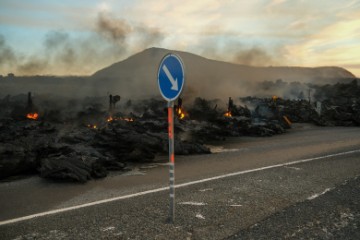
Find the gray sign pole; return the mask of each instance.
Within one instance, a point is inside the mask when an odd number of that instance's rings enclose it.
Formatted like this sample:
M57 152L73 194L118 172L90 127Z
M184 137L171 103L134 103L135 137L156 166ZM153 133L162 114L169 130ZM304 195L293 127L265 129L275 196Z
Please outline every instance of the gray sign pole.
M158 84L160 92L163 97L168 103L168 126L169 148L169 177L170 203L169 210L170 208L169 221L170 223L174 223L175 215L175 160L174 137L174 102L180 95L183 89L185 78L184 66L182 60L177 55L173 54L167 54L161 61L158 70Z
M175 182L175 163L174 142L174 102L169 100L168 105L168 125L169 147L169 176L170 182L169 180L170 200L170 204L169 221L170 223L174 223L175 215L175 186L174 188Z

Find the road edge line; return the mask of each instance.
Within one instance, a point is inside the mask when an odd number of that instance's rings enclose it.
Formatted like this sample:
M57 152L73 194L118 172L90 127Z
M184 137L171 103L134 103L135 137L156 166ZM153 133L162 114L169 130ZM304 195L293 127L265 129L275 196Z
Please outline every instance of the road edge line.
M132 194L110 198L92 202L60 209L57 209L35 214L7 220L3 221L0 221L0 226L23 221L29 220L34 218L46 216L69 211L83 208L98 205L115 201L127 199L131 198L159 192L164 191L169 189L168 185L167 187L163 187ZM354 150L343 152L317 157L298 160L269 166L236 172L203 179L189 182L175 185L175 188L180 188L197 184L215 180L236 176L254 172L281 167L304 163L322 159L351 154L360 152L360 149Z

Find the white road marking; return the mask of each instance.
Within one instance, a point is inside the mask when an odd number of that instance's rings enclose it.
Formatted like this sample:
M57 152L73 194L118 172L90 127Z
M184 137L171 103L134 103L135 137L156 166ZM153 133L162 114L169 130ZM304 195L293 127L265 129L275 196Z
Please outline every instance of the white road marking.
M101 231L112 231L116 228L113 226L112 226L105 228L101 229Z
M198 213L197 215L196 213L196 218L203 220L205 220L205 218L202 214Z
M230 152L242 151L246 151L249 149L247 148L241 148L227 149L222 146L204 145L210 149L211 153L215 153Z
M92 206L130 198L141 196L149 194L154 193L165 191L169 189L169 186L165 187L154 189L132 194L121 196L111 198L92 202L74 206L65 208L48 211L30 215L3 221L0 222L0 226L4 225L18 222L28 220L35 218L74 210ZM338 153L317 157L305 159L279 164L258 168L231 173L203 179L195 181L179 184L175 185L175 188L179 188L193 185L206 182L245 174L269 169L293 165L332 157L341 156L356 153L360 153L360 149L350 151Z
M307 198L308 200L312 200L326 193L331 190L330 188L326 188L323 192L316 194L313 195Z
M296 170L298 171L302 169L301 168L293 167L291 167L285 166L285 168Z
M238 204L235 204L231 205L228 206L232 207L242 207L242 205Z
M198 190L201 192L212 191L213 191L213 188L207 188L205 189Z
M177 204L183 205L187 205L200 206L204 206L208 204L201 202L181 202Z

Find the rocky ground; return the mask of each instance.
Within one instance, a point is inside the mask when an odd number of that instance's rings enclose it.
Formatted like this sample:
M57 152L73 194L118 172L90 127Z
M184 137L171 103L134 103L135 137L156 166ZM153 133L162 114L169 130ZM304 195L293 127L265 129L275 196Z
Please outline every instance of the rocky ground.
M21 174L36 173L45 178L85 182L91 179L105 177L109 171L118 170L125 171L127 162L153 162L156 155L166 155L168 150L167 115L164 101L152 99L145 100L134 103L129 100L122 105L120 109L110 104L110 109L104 106L105 98L88 98L80 100L42 97L32 99L30 95L8 96L0 101L1 110L0 115L0 180ZM314 98L323 100L310 102L304 99L287 100L276 97L268 98L249 97L236 99L237 105L230 98L226 109L218 107L219 100L206 100L198 97L184 109L180 101L175 108L175 153L179 155L196 154L209 154L210 150L203 143L220 140L233 136L270 136L283 133L290 127L292 122L310 122L323 126L360 126L360 87L355 79L352 83L321 86L312 86L315 91ZM28 113L39 114L35 119L26 117Z
M60 180L68 180L80 182L85 182L91 179L105 177L109 171L120 170L125 172L127 163L141 163L154 161L156 155L166 155L168 150L168 140L166 111L163 107L163 102L151 100L149 105L140 110L141 114L129 114L132 116L125 116L120 112L116 112L110 116L108 111L98 111L92 107L80 112L73 117L54 117L58 111L39 114L38 119L29 119L24 117L25 111L12 111L10 117L0 119L0 156L1 154L0 178L4 179L19 174L38 173L41 177ZM210 150L203 144L208 141L221 140L228 136L250 135L267 136L285 132L284 128L278 120L265 121L253 124L251 118L242 116L234 117L224 117L222 112L208 107L194 107L193 111L201 116L214 115L208 119L190 119L188 112L184 119L180 120L178 114L175 118L175 154L179 155L198 154L209 154ZM209 103L205 100L197 99L201 102Z

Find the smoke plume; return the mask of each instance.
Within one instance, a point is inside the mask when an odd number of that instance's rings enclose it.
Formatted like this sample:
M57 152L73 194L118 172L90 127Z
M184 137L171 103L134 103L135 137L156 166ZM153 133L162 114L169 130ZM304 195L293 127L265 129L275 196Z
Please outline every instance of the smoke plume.
M7 67L12 67L17 62L16 55L11 47L7 45L5 38L3 35L0 35L0 66Z
M100 34L102 34L105 36L118 43L124 43L128 35L132 32L133 32L133 29L125 20L113 18L109 16L109 14L103 12L98 15L97 24L97 28Z
M264 50L258 47L254 47L250 49L241 50L235 54L234 61L235 63L253 66L267 66L271 65L275 63L274 58Z
M17 66L17 72L21 74L25 73L28 74L36 74L45 70L48 66L48 64L45 59L40 59L36 57L31 57L31 58L26 61L27 62L22 63Z
M101 12L98 16L97 23L97 30L99 34L109 39L121 47L126 48L132 48L132 50L137 51L142 50L150 46L159 44L164 37L162 32L157 28L152 28L141 24L133 25L122 19L115 18L109 13L105 12Z
M201 50L202 48L201 54L209 58L223 60L228 62L232 62L238 64L253 66L263 66L278 65L283 59L283 55L280 48L272 48L267 49L261 46L254 46L250 47L250 48L238 40L230 40L220 41L215 38L210 38L210 39L203 41L199 47Z
M163 38L163 34L159 29L146 26L147 25L130 23L122 19L114 17L110 12L100 12L94 20L94 28L88 33L79 35L75 35L62 30L54 30L50 31L44 36L42 49L39 51L27 53L16 51L7 43L5 37L0 34L0 70L1 74L5 75L10 72L20 75L90 75L98 70L121 60L132 52L140 51L153 45L161 43Z

